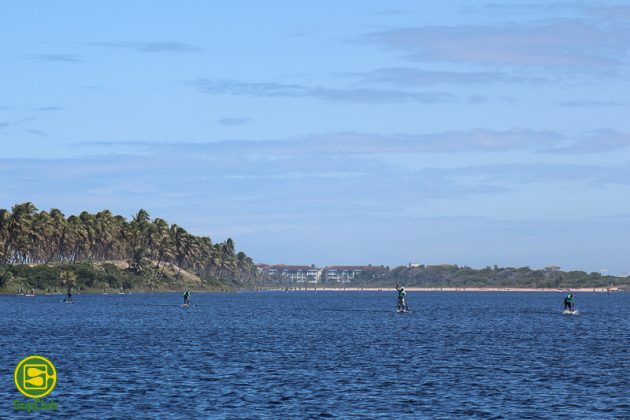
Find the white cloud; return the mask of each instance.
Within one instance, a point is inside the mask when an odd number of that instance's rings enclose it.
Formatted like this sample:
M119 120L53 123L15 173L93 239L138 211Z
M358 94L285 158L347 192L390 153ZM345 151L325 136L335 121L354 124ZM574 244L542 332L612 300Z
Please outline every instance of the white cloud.
M113 145L122 151L135 153L139 152L146 153L165 151L182 155L203 153L276 157L287 156L340 156L363 155L450 153L495 153L515 151L526 151L542 153L601 153L624 148L630 145L630 134L608 129L604 129L573 135L551 130L518 129L504 130L474 129L476 130L415 134L381 135L357 132L343 132L319 133L283 140L258 140L252 141L238 140L207 142L146 142L132 141L110 142L87 142L77 145L88 150L98 148L108 149Z
M287 84L272 82L247 82L231 80L220 80L198 79L191 84L205 94L240 95L258 97L277 97L300 98L310 97L326 101L337 102L369 103L378 104L415 102L429 104L448 102L454 102L459 99L454 95L438 92L421 92L405 90L364 88L336 88L310 87L298 84Z
M413 60L424 61L467 63L485 65L498 65L522 68L545 68L568 69L575 71L592 70L602 66L611 67L623 65L627 60L630 47L630 32L626 26L617 25L600 27L580 20L553 20L536 24L516 23L497 25L423 26L402 28L371 33L365 36L364 40L404 52Z
M69 63L79 63L83 61L82 57L78 55L74 54L30 54L29 58L36 61L47 62L51 62L56 63L54 62Z
M192 44L169 41L155 41L153 42L92 42L87 44L90 45L99 47L114 48L127 49L142 53L197 53L203 51L203 48Z

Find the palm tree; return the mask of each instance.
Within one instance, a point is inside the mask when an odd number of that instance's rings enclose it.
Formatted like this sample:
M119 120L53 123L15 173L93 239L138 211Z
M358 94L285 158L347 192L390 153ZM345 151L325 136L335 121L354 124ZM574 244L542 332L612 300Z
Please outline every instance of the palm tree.
M72 288L77 286L77 276L75 272L69 271L66 270L61 272L59 277L61 284L61 286L69 288Z
M29 240L28 236L32 221L33 216L36 210L35 206L32 203L28 202L14 206L8 221L8 237L5 243L4 258L3 262L7 262L11 264L17 262L25 262L28 256Z
M11 215L10 211L4 209L0 209L0 263L6 263L6 254L8 250L9 242L9 232L8 227L10 223Z
M172 254L171 250L172 246L172 242L169 233L169 228L168 224L164 219L156 218L150 226L149 243L149 248L153 250L155 253L152 257L157 260L156 269L160 269L160 263L165 259L169 258Z
M64 251L63 247L64 245L67 226L65 217L59 209L52 208L50 212L50 218L51 234L47 246L47 257L45 260L46 264L50 262L59 254L63 255Z
M236 254L234 242L231 238L220 244L214 244L210 238L192 235L176 224L170 225L163 219L157 218L151 221L148 211L141 209L128 221L120 215L114 216L108 209L94 214L83 211L78 216L72 215L66 218L58 208L39 212L31 202L16 205L10 210L0 209L0 265L27 263L39 263L120 260L129 260L130 269L138 273L144 258L150 258L156 261L155 270L163 270L167 263L176 264L181 269L192 271L204 279L233 277L236 281L253 277L253 261L242 252Z

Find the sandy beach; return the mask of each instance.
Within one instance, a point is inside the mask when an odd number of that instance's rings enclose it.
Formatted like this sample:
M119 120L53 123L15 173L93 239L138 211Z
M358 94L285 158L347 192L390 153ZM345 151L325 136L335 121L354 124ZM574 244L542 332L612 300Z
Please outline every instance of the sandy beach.
M560 292L584 292L597 293L618 292L623 291L623 288L617 287L608 288L604 287L590 288L573 288L569 289L563 288L523 288L513 287L499 288L495 287L483 288L436 288L414 287L406 287L405 289L410 292ZM322 287L308 286L306 287L280 288L270 289L266 290L306 291L351 291L390 292L396 290L393 288L356 287Z

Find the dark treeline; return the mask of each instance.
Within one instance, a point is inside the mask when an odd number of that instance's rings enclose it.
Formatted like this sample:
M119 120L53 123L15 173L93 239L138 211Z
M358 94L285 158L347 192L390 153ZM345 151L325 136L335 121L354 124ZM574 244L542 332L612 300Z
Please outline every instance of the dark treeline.
M129 220L122 216L113 214L107 209L94 214L85 212L67 217L59 210L39 211L31 202L15 205L12 210L0 209L0 265L65 263L122 260L129 264L129 270L139 273L147 260L153 260L155 270L163 270L167 263L196 274L203 279L215 278L245 281L254 277L256 272L252 259L242 252L236 253L233 239L220 243L213 243L209 237L194 236L181 227L159 218L151 219L147 211L141 210Z
M629 279L610 276L603 276L598 272L588 273L581 271L535 270L528 267L501 267L495 266L482 269L476 269L454 265L426 266L422 265L418 267L399 267L392 269L382 269L378 272L363 272L356 281L357 284L388 285L399 283L406 286L427 287L517 287L554 288L605 287L613 284L617 285L627 283Z

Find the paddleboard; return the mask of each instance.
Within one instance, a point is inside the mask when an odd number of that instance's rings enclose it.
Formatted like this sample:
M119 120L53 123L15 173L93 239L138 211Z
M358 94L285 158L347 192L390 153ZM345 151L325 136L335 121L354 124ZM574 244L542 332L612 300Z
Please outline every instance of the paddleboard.
M182 304L181 307L183 308L187 308L191 306L188 304Z
M565 310L564 309L563 314L568 315L577 315L580 313L576 310L572 311L568 310Z
M410 310L396 310L397 313L401 314L412 313L412 311Z
M67 301L63 303L68 304L73 304L76 302L70 301L69 302Z

